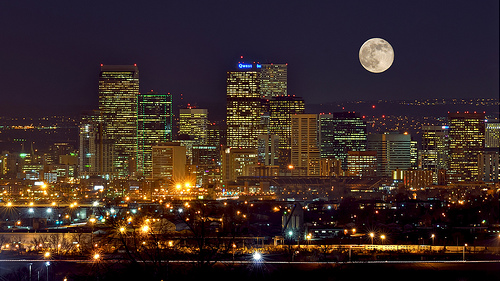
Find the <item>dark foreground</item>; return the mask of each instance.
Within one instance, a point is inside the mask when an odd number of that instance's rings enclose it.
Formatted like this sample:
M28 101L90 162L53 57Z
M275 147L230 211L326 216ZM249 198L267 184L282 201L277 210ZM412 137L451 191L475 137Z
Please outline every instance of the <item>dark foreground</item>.
M0 261L0 280L37 280L43 281L47 280L47 267L49 280L61 281L65 278L76 281L97 280L103 281L112 280L122 281L131 280L176 280L188 281L192 280L243 281L250 280L254 281L305 280L309 281L350 280L399 280L455 280L459 281L478 280L500 280L500 262L445 262L441 263L431 262L377 263L247 263L240 264L225 263L203 268L193 263L171 263L167 266L156 267L115 262L101 263L92 263L69 261L54 261L48 266L42 261ZM31 262L31 279L29 269Z

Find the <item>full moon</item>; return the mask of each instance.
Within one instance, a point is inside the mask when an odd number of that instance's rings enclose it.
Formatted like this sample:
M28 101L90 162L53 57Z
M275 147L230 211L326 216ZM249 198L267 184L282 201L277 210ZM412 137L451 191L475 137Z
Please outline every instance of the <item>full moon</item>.
M380 73L386 71L392 64L394 60L394 52L392 47L386 40L379 38L373 38L366 41L361 47L359 51L359 58L360 62L365 69L373 73Z

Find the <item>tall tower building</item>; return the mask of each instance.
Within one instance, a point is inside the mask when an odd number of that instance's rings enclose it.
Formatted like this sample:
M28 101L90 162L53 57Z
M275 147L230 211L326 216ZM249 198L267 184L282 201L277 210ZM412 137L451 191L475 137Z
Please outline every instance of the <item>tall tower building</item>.
M450 152L448 176L449 181L454 182L467 182L479 180L478 160L481 153L484 148L485 140L485 113L471 113L467 112L461 113L448 113L449 133L449 142Z
M262 107L263 101L260 96L260 71L251 67L255 67L251 64L249 70L231 71L227 72L227 116L226 120L227 124L227 146L231 147L252 148L257 148L258 142L258 136L262 134L263 130L261 123Z
M292 176L320 176L320 155L318 133L318 116L315 114L299 114L291 116L291 152Z
M449 149L448 126L422 126L422 146L421 157L422 169L427 170L433 171L433 179L434 183L438 183L438 175L439 170L446 170L448 167L448 157Z
M366 151L367 129L366 124L359 115L353 112L339 112L331 114L319 114L320 132L320 149L322 158L339 159L342 161L342 168L347 171L347 161L348 151Z
M179 135L186 135L194 140L194 145L206 145L208 136L207 132L209 122L208 121L208 109L185 108L187 109L180 109L179 116Z
M377 175L389 177L395 169L404 170L411 169L411 134L404 134L394 133L390 133L378 134L370 134L367 138L367 151L376 151L377 167Z
M259 163L264 165L271 166L277 166L279 157L278 149L279 145L279 137L275 135L269 134L263 134L258 137L258 159Z
M86 178L91 176L100 175L99 162L99 144L101 129L100 114L98 110L84 111L80 116L79 135L79 178Z
M152 170L152 147L160 143L169 142L172 140L172 97L170 93L164 94L159 94L151 90L150 92L139 94L138 99L138 117L137 128L138 138L137 142L138 150L138 170L143 176L150 177Z
M137 65L101 65L101 69L99 79L99 108L103 124L103 135L105 140L114 143L114 150L112 162L113 166L112 177L124 178L134 174L136 171L137 143L137 97L139 93L139 73Z
M268 64L262 64L260 70L261 68L261 83L260 87L261 97L265 99L269 100L274 97L287 95L287 64L278 64L270 63Z
M500 146L500 124L497 119L496 122L488 120L486 124L485 131L485 148L499 148Z
M304 101L302 98L293 96L279 96L269 99L269 133L279 137L279 165L281 169L286 169L291 163L291 116L298 114L304 114L305 108Z

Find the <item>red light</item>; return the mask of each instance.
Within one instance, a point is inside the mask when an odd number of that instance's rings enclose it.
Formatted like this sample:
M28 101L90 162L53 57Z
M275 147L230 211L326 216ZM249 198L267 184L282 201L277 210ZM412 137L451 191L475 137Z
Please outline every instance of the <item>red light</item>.
M363 114L362 118L364 119L365 117Z
M102 67L103 65L101 62L100 66Z
M382 118L385 118L385 115L382 115Z
M375 107L375 105L372 105L373 110Z

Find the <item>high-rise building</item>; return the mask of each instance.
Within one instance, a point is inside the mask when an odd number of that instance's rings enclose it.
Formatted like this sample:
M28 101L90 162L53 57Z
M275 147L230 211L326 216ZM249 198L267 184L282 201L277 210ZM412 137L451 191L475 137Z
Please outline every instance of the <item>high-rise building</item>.
M349 176L357 176L361 177L366 176L376 176L377 162L377 151L348 151L347 161L348 165L347 174Z
M320 132L320 150L322 158L338 159L342 160L342 168L347 171L347 159L348 151L365 151L366 147L367 131L366 124L359 115L353 112L339 112L331 114L319 114Z
M500 124L498 120L492 121L488 120L485 125L486 125L485 130L485 148L499 148L500 146Z
M137 151L137 97L139 93L139 73L137 65L101 65L101 69L99 77L99 108L103 124L103 134L105 141L113 142L113 170L110 176L113 177L124 178L129 176L135 174Z
M100 114L98 110L84 111L80 116L79 135L79 177L84 178L91 176L95 176L100 174L100 170L98 166L99 162L99 144L101 129Z
M304 114L305 108L304 101L302 98L294 96L279 96L269 99L269 131L270 133L279 137L279 165L282 170L287 168L291 163L291 116L298 114Z
M320 176L320 157L318 133L318 116L315 114L299 114L291 116L291 160L292 168L291 172L293 176Z
M207 136L208 120L208 109L188 108L185 109L180 109L179 114L179 136L185 135L194 140L194 145L207 145L207 141L208 135Z
M485 113L471 113L467 112L461 113L448 113L449 133L449 144L450 150L449 159L448 180L451 182L467 182L479 180L478 161L480 155L484 148L485 140Z
M180 143L167 142L162 144L154 145L152 148L152 180L166 180L173 184L180 181L184 182L185 173L186 167L186 148L180 145Z
M434 183L438 183L438 171L441 169L447 169L448 167L449 140L448 136L448 126L422 126L422 149L420 154L421 158L422 170L428 170L433 171Z
M376 134L370 134L367 138L367 151L376 151L377 163L377 175L381 176L390 177L393 171L398 169L401 170L406 170L411 168L411 134L402 134L391 132L392 133Z
M275 135L269 134L265 134L258 136L258 160L260 164L268 166L277 166L278 164L279 155L278 151L279 137Z
M478 178L480 181L491 182L499 182L500 178L500 170L499 153L498 148L488 148L479 155L478 167L479 171Z
M138 115L137 130L138 138L137 142L138 148L138 170L144 177L150 177L152 170L152 146L156 145L160 143L168 142L172 140L172 97L170 93L164 94L159 94L151 90L150 92L139 94L138 99Z
M210 184L215 184L220 177L221 172L220 169L220 151L217 146L205 145L198 145L192 147L192 164L196 169L196 181L199 186Z
M261 97L265 99L269 100L274 97L287 95L287 64L278 64L270 63L268 64L262 64L260 69L261 71L261 80L260 87Z
M246 176L250 175L250 171L251 167L257 165L258 159L257 149L251 148L227 148L222 151L222 179L224 182L235 181L240 176Z
M252 148L257 148L257 143L258 137L263 131L261 123L261 116L263 112L263 101L260 95L260 71L252 69L247 70L231 71L227 72L227 116L226 120L227 126L227 146L231 147Z

